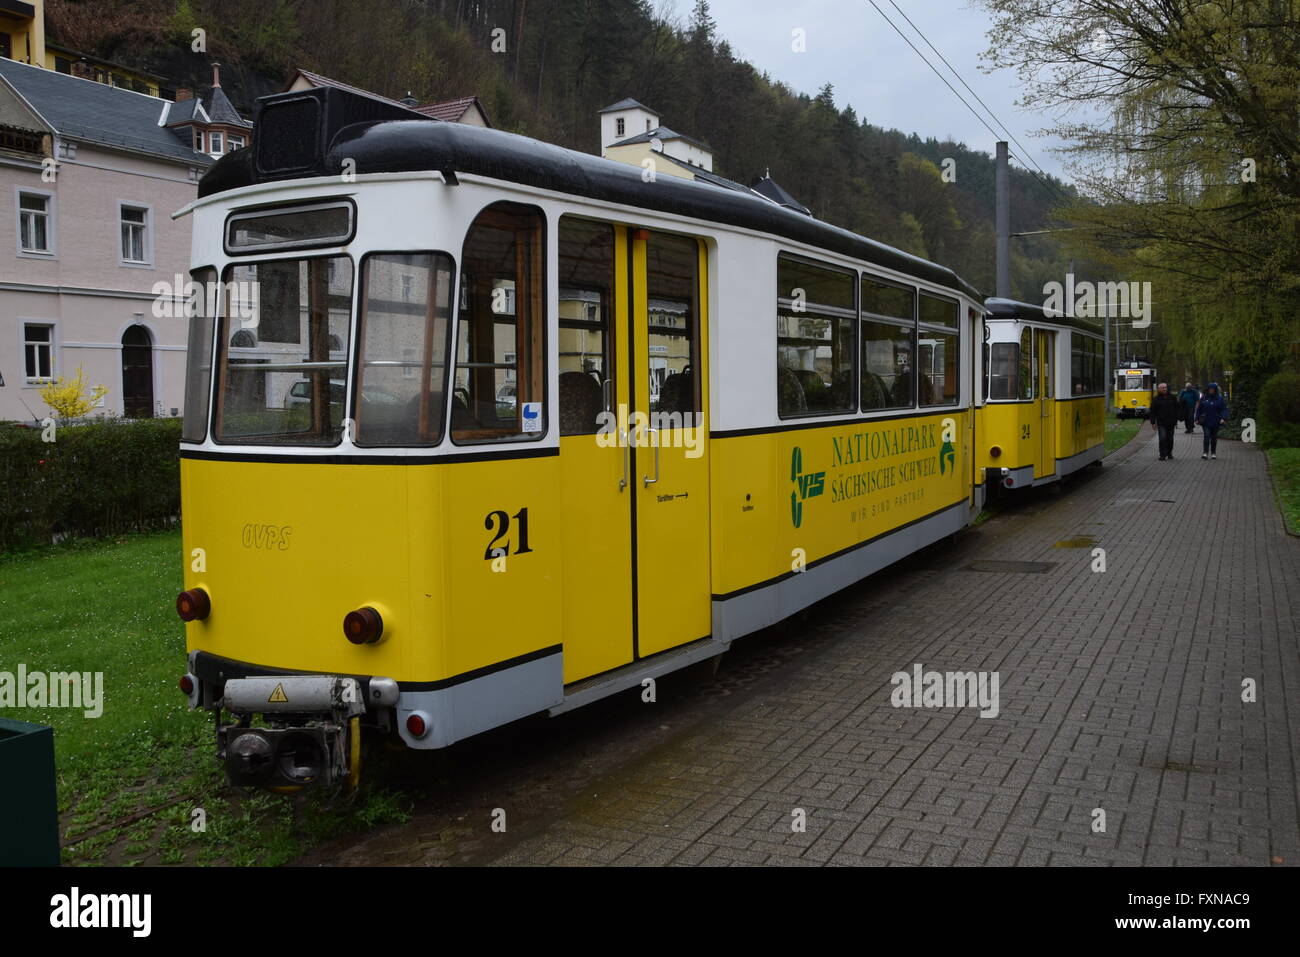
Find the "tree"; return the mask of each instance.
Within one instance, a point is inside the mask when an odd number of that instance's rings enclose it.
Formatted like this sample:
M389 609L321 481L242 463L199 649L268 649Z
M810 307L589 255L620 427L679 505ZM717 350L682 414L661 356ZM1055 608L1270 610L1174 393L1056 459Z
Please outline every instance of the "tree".
M1276 364L1296 338L1296 317L1300 300L1300 21L1290 0L1165 0L1134 3L1120 0L980 0L996 17L986 58L995 66L1016 68L1026 91L1022 104L1066 116L1050 129L1069 143L1067 151L1087 199L1069 208L1063 219L1080 230L1068 236L1069 246L1111 270L1111 277L1151 280L1161 320L1170 326L1170 338L1201 362L1229 359L1240 367L1264 369ZM1074 115L1085 105L1097 119Z

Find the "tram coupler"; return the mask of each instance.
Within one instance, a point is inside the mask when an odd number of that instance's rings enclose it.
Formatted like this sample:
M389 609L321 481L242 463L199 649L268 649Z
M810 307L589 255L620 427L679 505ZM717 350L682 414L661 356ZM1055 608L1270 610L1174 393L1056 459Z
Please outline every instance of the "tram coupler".
M220 705L237 720L218 729L218 754L224 761L229 784L293 790L312 784L328 785L358 777L359 749L353 739L359 732L357 718L366 711L359 683L354 677L310 676L244 677L225 681ZM255 714L262 714L268 726L252 727L247 720Z

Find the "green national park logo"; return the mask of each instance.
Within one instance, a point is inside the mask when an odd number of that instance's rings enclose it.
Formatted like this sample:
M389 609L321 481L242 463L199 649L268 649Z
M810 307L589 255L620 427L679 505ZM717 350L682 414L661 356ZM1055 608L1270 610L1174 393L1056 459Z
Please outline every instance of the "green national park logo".
M791 515L793 526L799 528L802 522L804 500L824 494L825 471L807 473L803 473L802 453L801 448L797 446L792 449L791 464L791 480L795 487L791 494Z
M946 473L946 467L950 466L955 469L955 450L952 441L944 441L939 451L939 466L941 475Z

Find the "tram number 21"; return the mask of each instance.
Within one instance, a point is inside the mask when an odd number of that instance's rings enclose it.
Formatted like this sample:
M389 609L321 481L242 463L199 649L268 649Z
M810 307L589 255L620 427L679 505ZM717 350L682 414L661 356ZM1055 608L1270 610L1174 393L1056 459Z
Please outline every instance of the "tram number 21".
M496 533L486 548L484 558L489 561L501 555L508 554L511 542L505 537L509 534L512 517L502 510L494 510L486 516L484 525L487 530L492 531L495 527ZM528 541L528 507L523 507L512 516L518 524L518 543L513 553L517 555L531 552Z
M1031 432L1031 426L1027 424L1023 424L1021 428L1021 438L1026 439L1030 438Z

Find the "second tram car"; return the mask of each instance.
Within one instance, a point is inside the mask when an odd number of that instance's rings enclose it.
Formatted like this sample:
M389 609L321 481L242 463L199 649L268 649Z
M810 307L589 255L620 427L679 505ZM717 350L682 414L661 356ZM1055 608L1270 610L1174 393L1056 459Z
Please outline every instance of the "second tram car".
M977 416L1020 437L1004 443L1008 476L1060 474L1100 447L1091 401L1100 386L1085 332L997 302L989 329L999 399L984 406L984 307L976 290L947 269L809 218L741 187L685 181L498 131L440 122L336 88L264 97L250 147L222 158L205 176L194 204L192 275L204 303L192 316L181 461L186 585L176 604L187 625L188 671L180 682L193 707L212 710L228 778L235 784L290 787L357 777L362 724L394 734L412 748L433 749L532 714L563 712L720 653L737 638L767 626L967 525L982 507L989 451L976 441ZM1076 403L1063 372L1078 355L1085 397Z
M1101 460L1104 454L1105 396L1104 344L1099 327L1078 318L1049 317L1039 305L995 298L986 300L985 369L985 400L978 425L977 461L992 484L1011 489L1054 482L1083 467Z

